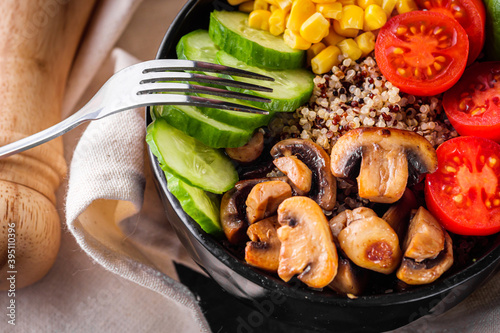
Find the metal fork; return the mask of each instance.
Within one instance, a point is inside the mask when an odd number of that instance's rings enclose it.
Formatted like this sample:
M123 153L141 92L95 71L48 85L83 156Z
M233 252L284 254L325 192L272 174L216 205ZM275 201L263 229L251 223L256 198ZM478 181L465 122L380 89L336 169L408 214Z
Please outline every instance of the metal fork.
M258 85L197 73L183 72L187 71L195 71L225 74L261 80L274 81L271 77L221 65L195 61L170 59L160 59L139 63L126 68L113 75L84 107L69 117L49 128L15 142L0 147L0 158L9 156L37 146L53 139L65 133L87 121L96 120L122 111L145 106L160 105L189 105L216 108L244 112L267 114L268 112L254 107L215 99L177 93L196 93L262 102L269 102L269 99L213 87L192 84L187 82L209 83L213 85L236 87L250 90L271 92L272 89Z

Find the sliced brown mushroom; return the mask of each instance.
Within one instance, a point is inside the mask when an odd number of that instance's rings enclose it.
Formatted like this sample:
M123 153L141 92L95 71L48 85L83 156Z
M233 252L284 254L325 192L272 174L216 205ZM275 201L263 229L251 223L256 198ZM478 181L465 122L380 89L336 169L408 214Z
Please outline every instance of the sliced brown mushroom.
M240 147L232 148L226 148L225 150L228 156L232 159L241 163L249 163L257 159L261 155L264 148L264 136L262 132L256 131L249 141L244 145Z
M377 216L375 212L372 209L364 207L359 207L352 210L345 210L333 217L329 222L330 228L334 237L337 238L339 234L347 225L356 220L373 216Z
M298 274L298 279L310 287L315 288L322 288L328 285L334 278L337 272L338 262L337 252L332 237L327 220L320 206L314 201L308 197L297 196L285 199L278 209L278 220L281 226L278 230L278 235L281 245L278 274L286 283L294 276Z
M366 287L368 280L368 276L367 271L360 268L360 267L353 264L352 261L342 255L340 251L338 251L338 270L336 275L333 281L329 285L333 290L340 294L347 295L353 295L358 296L362 294Z
M247 242L245 250L245 258L246 262L253 266L272 272L277 272L279 264L280 242L277 233L277 229L279 226L277 215L259 221L253 224L248 227L247 234L251 241Z
M433 259L426 259L420 262L418 262L412 258L404 257L400 266L396 274L397 278L410 285L416 285L427 284L433 282L437 279L453 265L453 252L452 239L446 231L445 233L445 249L439 253L438 256Z
M396 232L400 240L403 240L405 236L410 220L413 211L418 209L418 203L413 191L407 188L404 193L401 199L387 210L382 217Z
M300 160L294 156L285 156L275 159L273 162L275 166L289 178L291 185L295 191L297 195L305 195L311 190L312 176L312 171Z
M275 181L273 180L256 184L249 193L246 201L247 221L251 224L275 214L280 204L286 199L292 196L292 191L290 185L287 183L279 180Z
M272 180L277 180L279 179L286 182L286 178L260 178L256 179L246 180L237 182L234 188L224 194L221 201L220 210L220 217L223 230L228 240L232 244L240 244L245 243L248 239L246 232L248 226L248 222L246 216L246 201L249 194L252 189L256 184Z
M334 176L339 177L357 178L359 196L368 199L373 202L388 203L393 203L401 198L407 185L411 185L419 181L422 174L434 172L437 168L437 158L436 153L430 142L420 135L411 131L385 128L358 128L348 132L339 138L332 148L331 157L331 169Z
M396 270L401 260L401 251L399 245L399 240L393 229L382 219L376 216L370 216L359 218L347 224L345 228L340 231L338 238L340 246L344 253L357 265L361 267L385 274L389 274Z
M312 171L312 186L308 196L318 203L324 210L331 210L334 208L336 200L336 190L337 186L335 177L332 174L330 168L330 158L326 152L322 147L310 140L296 139L286 139L275 144L271 150L271 154L275 159L284 156L295 156L305 164Z
M402 246L405 257L413 259L418 262L428 259L436 258L445 246L445 232L443 228L430 212L423 207L420 207L410 223L407 235Z

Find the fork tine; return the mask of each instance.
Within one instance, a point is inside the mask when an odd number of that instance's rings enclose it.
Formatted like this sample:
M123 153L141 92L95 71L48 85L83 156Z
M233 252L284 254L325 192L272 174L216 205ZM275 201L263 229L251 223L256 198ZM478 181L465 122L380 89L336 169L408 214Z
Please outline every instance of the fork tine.
M144 62L143 73L167 71L168 70L185 70L196 71L196 70L209 72L220 73L245 77L269 81L274 81L274 78L260 74L222 65L209 63L200 61L195 61L175 59L158 59Z
M178 72L152 72L143 74L140 83L147 83L161 81L184 81L215 84L216 85L234 87L244 89L267 92L271 92L274 90L272 88L264 87L259 85L218 77L201 74L194 73Z
M154 82L152 83L147 83L139 85L138 94L145 94L167 92L174 92L197 93L205 94L230 98L241 99L258 102L267 103L271 101L270 99L249 94L231 91L214 87L195 85L184 83L162 82Z
M267 115L269 112L255 107L213 99L189 95L163 94L154 94L150 95L137 95L139 102L137 106L160 105L188 105L202 107L216 108L234 111L254 113Z

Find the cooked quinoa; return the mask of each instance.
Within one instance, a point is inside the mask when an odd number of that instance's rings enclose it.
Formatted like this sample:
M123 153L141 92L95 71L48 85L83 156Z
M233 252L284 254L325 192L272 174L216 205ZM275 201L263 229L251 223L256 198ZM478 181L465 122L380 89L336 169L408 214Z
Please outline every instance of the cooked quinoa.
M309 103L299 108L292 114L281 114L272 122L271 127L280 131L282 137L297 137L313 140L329 152L332 145L336 142L337 138L351 129L362 127L389 127L413 131L423 136L435 147L447 140L458 135L447 120L442 108L440 96L428 97L417 97L400 92L398 88L392 85L381 73L373 57L368 57L359 63L347 58L343 60L340 66L335 66L330 73L314 77L315 87Z

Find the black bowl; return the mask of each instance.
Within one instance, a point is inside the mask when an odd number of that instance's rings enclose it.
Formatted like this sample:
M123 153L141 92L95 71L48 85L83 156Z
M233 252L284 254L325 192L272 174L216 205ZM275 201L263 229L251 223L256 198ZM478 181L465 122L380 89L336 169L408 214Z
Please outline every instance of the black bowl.
M247 327L254 327L263 318L274 318L291 326L315 331L356 332L362 331L381 332L401 327L423 316L440 314L450 309L464 299L489 277L500 264L500 237L496 237L476 256L477 260L472 264L457 270L432 284L395 292L363 296L353 299L305 288L298 283L287 284L246 264L233 255L216 239L207 234L183 211L176 198L168 191L165 177L154 155L149 151L157 187L165 208L167 216L177 235L196 263L202 267L224 290L256 309L245 318ZM209 13L214 9L230 8L225 1L189 0L167 31L158 53L157 58L176 58L175 47L181 36L196 29L208 27ZM146 124L151 123L148 109Z

